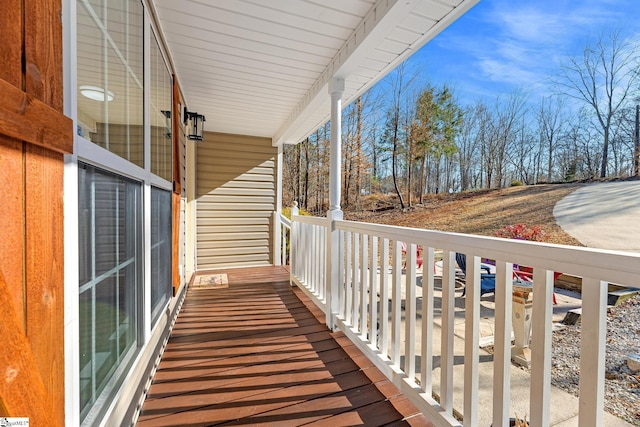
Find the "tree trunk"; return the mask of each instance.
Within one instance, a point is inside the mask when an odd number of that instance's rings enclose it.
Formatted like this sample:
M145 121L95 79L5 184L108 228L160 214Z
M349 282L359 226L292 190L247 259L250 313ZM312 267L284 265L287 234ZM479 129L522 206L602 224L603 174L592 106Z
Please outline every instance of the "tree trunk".
M407 189L408 207L412 207L412 188L411 190L412 182L412 178L413 174L412 172L413 164L412 160L413 156L413 140L410 131L405 132L407 140Z
M305 157L304 180L304 188L303 205L305 210L309 209L308 205L309 187L309 170L310 166L309 139L307 138L305 145L305 154L304 159ZM318 135L316 132L316 136Z
M600 176L601 178L605 178L607 174L608 153L609 149L609 125L604 128L604 141L602 155L602 160Z
M393 137L393 141L392 164L392 177L395 191L398 196L400 204L402 209L405 209L405 204L400 190L398 185L397 178L397 164L398 142L398 115L397 110L395 114Z
M423 151L423 156L421 164L420 181L420 193L419 198L420 204L423 204L424 200L423 196L425 192L426 184L426 147Z
M358 97L356 105L356 134L355 138L356 148L356 153L355 190L355 201L356 209L359 205L359 201L361 189L361 182L362 154L362 102L361 97Z

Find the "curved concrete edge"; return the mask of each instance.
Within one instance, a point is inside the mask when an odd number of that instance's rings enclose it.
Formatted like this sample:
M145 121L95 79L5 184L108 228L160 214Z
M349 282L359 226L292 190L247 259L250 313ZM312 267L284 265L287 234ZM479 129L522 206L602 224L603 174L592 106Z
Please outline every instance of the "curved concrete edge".
M560 227L587 247L625 251L640 252L640 180L631 181L611 182L590 184L580 188L561 199L554 207L553 214Z

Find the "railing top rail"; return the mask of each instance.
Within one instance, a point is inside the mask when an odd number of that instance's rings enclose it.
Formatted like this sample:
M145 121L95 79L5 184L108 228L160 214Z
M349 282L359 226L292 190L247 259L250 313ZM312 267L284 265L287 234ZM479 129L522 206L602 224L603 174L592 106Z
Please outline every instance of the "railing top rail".
M292 222L297 222L309 224L313 225L326 226L327 226L327 218L325 217L303 216L299 215L292 215Z
M280 220L282 224L283 225L288 228L290 229L291 227L291 220L290 220L285 216L281 214L280 215Z
M340 220L335 222L336 229L372 235L391 240L398 240L429 247L460 252L492 259L501 260L551 270L582 277L590 277L630 286L640 286L640 253L635 253L526 241L464 234L369 223Z

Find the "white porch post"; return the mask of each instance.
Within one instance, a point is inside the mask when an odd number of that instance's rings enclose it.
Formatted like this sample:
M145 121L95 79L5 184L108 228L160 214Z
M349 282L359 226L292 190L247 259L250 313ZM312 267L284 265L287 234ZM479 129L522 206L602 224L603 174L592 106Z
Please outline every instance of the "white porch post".
M330 207L327 213L327 237L326 276L327 280L325 297L326 301L326 323L330 329L334 329L334 321L333 316L339 311L339 275L341 246L339 240L339 233L334 226L334 221L343 219L343 214L340 207L341 193L341 109L342 94L344 90L344 78L333 77L329 82L329 91L331 98L330 175L330 187L329 191Z
M330 189L329 193L330 201L330 211L341 211L340 203L341 195L341 110L342 94L344 90L344 79L333 77L329 83L329 92L331 96L331 115L330 156Z

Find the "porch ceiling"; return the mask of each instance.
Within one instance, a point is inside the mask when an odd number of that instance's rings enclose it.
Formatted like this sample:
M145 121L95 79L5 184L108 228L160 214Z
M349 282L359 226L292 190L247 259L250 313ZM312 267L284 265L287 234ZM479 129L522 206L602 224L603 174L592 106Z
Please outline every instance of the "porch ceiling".
M270 137L274 144L297 143L329 119L331 107L326 85L332 76L345 78L344 106L353 100L474 5L478 0L222 0L197 1L155 0L156 12L189 110L204 114L207 119L205 128L209 131Z

